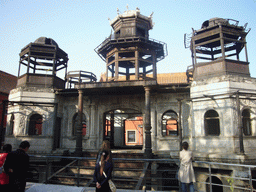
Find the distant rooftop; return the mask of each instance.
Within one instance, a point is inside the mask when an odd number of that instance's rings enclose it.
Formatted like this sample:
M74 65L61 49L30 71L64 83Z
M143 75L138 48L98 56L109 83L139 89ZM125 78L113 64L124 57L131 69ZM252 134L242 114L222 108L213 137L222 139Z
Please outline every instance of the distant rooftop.
M188 83L188 80L186 72L180 72L176 73L165 73L157 74L157 83L161 85L168 84L184 84ZM100 78L100 82L105 82L106 80L106 78L105 73L102 73ZM119 76L118 82L119 81L125 81L126 77L124 76ZM130 80L135 80L135 76L134 75L130 77ZM152 77L152 74L150 74L146 76L149 77L153 78Z

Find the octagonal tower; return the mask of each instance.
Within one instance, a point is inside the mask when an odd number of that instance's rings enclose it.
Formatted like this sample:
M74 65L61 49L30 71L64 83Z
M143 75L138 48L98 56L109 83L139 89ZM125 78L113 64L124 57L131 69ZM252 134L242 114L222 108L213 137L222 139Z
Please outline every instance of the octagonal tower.
M191 38L186 38L185 40L190 40L187 46L185 43L185 47L190 47L192 54L192 59L194 70L193 76L194 80L201 79L214 76L231 74L243 76L250 76L249 69L249 65L247 53L246 41L246 37L250 30L251 29L246 29L247 23L243 26L239 26L239 22L235 20L231 19L216 18L204 21L202 25L201 29L195 30L193 29Z
M60 49L58 45L53 39L44 37L40 37L33 42L24 47L21 51L20 55L20 59L19 66L17 87L42 87L61 88L65 88L65 80L61 79L62 78L57 77L57 72L65 68L65 76L67 71L68 54L61 49Z
M164 59L167 54L167 47L165 43L151 39L149 37L149 32L153 27L152 18L152 14L148 17L141 14L138 8L135 10L127 10L122 14L118 14L114 19L110 21L110 24L114 30L114 34L110 35L110 37L104 40L95 50L98 54L106 63L106 81L136 80L144 80L148 78L156 79L156 63L161 60Z

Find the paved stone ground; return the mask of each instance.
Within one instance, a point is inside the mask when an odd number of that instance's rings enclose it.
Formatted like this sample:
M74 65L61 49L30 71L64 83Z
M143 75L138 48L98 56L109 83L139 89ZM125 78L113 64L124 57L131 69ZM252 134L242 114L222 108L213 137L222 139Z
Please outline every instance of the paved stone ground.
M26 192L95 192L95 188L93 187L79 187L71 186L59 185L47 184L31 183L27 183L26 188ZM138 190L131 190L117 189L117 192L144 192L146 191ZM148 189L147 192L149 192ZM158 191L153 191L156 192Z

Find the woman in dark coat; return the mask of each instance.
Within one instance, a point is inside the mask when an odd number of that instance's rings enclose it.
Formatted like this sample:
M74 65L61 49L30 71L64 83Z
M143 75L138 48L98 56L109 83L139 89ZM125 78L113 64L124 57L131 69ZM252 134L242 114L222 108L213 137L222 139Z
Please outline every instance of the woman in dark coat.
M96 164L95 169L94 176L94 180L96 184L96 192L109 192L111 191L109 185L108 181L111 177L111 172L112 174L113 167L112 163L108 161L110 156L109 155L109 151L105 150L103 150L101 154L100 160L99 163Z

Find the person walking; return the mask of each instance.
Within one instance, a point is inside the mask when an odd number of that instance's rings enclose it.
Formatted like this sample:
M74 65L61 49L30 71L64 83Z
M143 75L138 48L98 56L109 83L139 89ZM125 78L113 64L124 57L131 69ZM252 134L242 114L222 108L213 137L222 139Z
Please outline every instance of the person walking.
M189 191L192 192L194 192L194 184L192 183L196 182L194 172L193 166L192 164L193 156L191 151L187 151L189 146L187 142L183 142L182 145L182 151L180 151L180 168L178 174L178 178L181 183L182 192L187 192L189 187Z
M1 192L8 191L10 190L8 190L9 184L9 177L5 172L3 166L5 163L6 158L9 152L10 153L12 150L12 145L10 144L5 144L3 147L3 153L0 154L0 169L1 167L0 174L0 190Z
M29 157L27 153L26 153L28 150L30 146L30 143L27 141L22 141L19 146L19 149L15 150L17 151L10 152L7 156L4 166L4 168L5 172L9 175L9 179L10 191L20 192L24 192L25 191L27 175L28 170L29 166Z
M94 176L94 180L96 184L96 192L111 192L108 181L111 177L111 172L112 174L113 167L112 163L108 161L110 156L109 155L109 151L105 150L103 150L101 154L99 163L96 164L95 169Z

